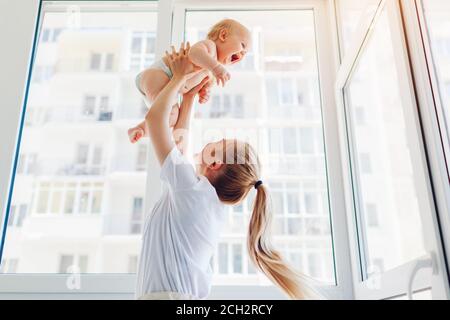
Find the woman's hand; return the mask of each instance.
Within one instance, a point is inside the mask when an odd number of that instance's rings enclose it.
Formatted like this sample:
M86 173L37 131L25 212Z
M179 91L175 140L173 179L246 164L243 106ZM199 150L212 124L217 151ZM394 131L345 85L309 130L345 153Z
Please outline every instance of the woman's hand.
M185 80L191 76L199 71L194 70L194 66L190 60L188 54L190 49L190 45L188 41L185 47L184 41L181 45L179 52L178 53L172 45L172 52L170 55L166 50L166 57L170 68L173 74L173 78Z
M203 89L210 79L209 77L205 77L200 84L193 88L188 92L183 95L183 100L188 100L192 99L193 100L196 95Z

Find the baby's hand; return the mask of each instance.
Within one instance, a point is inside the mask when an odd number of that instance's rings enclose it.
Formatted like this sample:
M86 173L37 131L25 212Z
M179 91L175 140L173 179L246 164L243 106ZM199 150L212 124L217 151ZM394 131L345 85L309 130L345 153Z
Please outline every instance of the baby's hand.
M220 64L219 63L212 71L215 78L216 78L217 84L218 86L221 82L222 88L229 79L230 81L231 76L229 72Z

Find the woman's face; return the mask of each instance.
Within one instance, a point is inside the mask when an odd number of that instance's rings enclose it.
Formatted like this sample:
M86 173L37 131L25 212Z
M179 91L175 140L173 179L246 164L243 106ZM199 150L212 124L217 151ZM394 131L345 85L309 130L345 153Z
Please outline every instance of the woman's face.
M224 151L229 143L233 144L235 141L223 139L218 141L207 144L200 153L195 154L195 162L198 175L199 174L207 176L212 172L216 171L222 167L223 163L223 157Z

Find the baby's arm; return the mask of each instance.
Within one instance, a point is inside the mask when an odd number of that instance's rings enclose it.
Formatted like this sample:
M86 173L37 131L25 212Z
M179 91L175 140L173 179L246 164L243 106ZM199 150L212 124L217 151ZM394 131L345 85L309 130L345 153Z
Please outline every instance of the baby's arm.
M213 52L217 49L216 45L213 41L209 40L205 40L198 42L193 46L192 46L189 53L189 58L193 64L200 67L211 71L217 80L217 85L221 82L223 86L230 78L230 75L227 71L213 56Z

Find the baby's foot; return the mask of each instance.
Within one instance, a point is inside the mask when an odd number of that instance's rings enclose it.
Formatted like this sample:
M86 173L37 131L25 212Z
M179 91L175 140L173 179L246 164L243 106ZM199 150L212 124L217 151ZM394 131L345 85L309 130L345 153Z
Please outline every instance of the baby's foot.
M129 138L131 143L133 143L133 144L137 142L145 135L145 131L140 127L135 127L128 130L128 132Z

